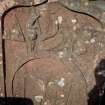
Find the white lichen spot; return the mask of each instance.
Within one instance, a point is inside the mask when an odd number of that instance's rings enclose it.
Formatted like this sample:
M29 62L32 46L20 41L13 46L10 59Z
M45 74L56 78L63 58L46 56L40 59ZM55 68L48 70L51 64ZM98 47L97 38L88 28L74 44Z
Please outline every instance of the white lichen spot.
M104 47L104 45L100 42L99 41L99 46L102 47Z
M63 78L61 78L59 82L58 80L58 86L63 87L65 86L65 82L64 84L65 79Z
M59 53L58 51L58 56L59 58L63 58L64 54L61 50Z
M44 105L47 105L47 102L44 102Z
M61 94L60 97L63 98L66 96L63 94Z
M74 3L70 3L70 7L74 7Z
M89 44L89 43L88 39L86 42L85 40L85 44Z
M62 16L58 16L58 23L61 24L62 24L63 18Z
M77 23L77 19L71 19L71 21L74 25L75 24Z
M2 93L0 93L0 96L3 97L5 95Z
M34 96L35 101L37 102L41 102L43 100L43 96Z
M95 43L95 39L93 37L90 41L91 43Z
M55 82L50 82L49 81L48 86L52 86L54 83Z
M87 6L90 4L87 2L85 2L84 5Z
M62 16L58 16L56 21L55 22L56 25L61 24L62 24L63 18Z
M12 32L13 33L17 33L17 30L16 29L12 29L11 33Z
M56 19L55 24L58 25L58 21Z
M87 49L84 48L80 48L80 51L83 52Z
M72 58L70 57L67 59L70 61L72 61Z
M51 102L48 100L47 99L44 103L44 105L51 105Z

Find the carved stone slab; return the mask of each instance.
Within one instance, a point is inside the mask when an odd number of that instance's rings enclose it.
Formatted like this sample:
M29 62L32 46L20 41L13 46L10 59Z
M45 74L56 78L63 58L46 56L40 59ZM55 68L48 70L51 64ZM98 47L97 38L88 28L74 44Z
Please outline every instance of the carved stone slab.
M97 76L99 72L97 74L97 65L100 64L101 60L104 59L105 35L104 37L105 32L100 23L90 16L71 11L63 6L58 2L54 2L52 3L46 3L42 5L25 7L17 7L9 11L5 12L4 19L4 30L3 39L5 42L5 50L6 66L6 70L7 78L6 76L7 92L7 96L24 97L28 97L32 99L35 104L48 104L46 105L55 104L60 104L85 105L90 102L91 98L90 94L95 85L97 86ZM88 100L89 97L89 101Z

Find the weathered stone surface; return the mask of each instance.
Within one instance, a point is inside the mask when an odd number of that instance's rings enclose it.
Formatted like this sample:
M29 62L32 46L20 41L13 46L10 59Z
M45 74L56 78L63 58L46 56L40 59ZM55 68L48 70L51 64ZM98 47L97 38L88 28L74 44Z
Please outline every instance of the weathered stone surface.
M104 7L105 1L103 0L59 0L60 3L69 9L75 11L83 13L88 14L95 17L97 19L101 21L103 25L103 21L105 24L104 12L105 14L105 5Z
M69 10L63 6L58 2L49 2L42 5L35 7L23 7L15 8L8 12L6 14L4 18L4 33L3 38L5 41L6 66L7 70L6 71L7 75L6 79L7 89L7 96L24 97L28 97L32 99L35 104L44 104L48 105L52 104L61 104L84 105L89 104L87 99L91 100L90 92L94 90L94 86L97 87L97 78L95 75L97 66L104 57L105 49L104 51L105 43L105 31L99 21L88 15L82 14L75 12ZM76 4L75 0L71 1ZM78 3L77 6L78 8Z

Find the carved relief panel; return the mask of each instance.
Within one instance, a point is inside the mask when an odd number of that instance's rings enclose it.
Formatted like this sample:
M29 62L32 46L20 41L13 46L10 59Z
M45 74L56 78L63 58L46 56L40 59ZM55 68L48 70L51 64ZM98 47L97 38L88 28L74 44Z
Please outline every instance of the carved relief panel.
M95 79L94 74L97 64L101 58L105 58L103 56L105 44L104 31L100 22L96 20L92 17L81 13L74 12L69 10L59 2L53 2L51 3L47 2L36 5L18 6L12 8L5 12L3 16L4 21L3 28L4 26L3 34L2 38L4 43L3 47L5 52L6 66L6 88L7 96L16 97L27 97L32 99L35 104L45 104L49 105L58 104L86 105L88 100L88 94L95 85ZM101 54L102 57L100 57L100 52Z

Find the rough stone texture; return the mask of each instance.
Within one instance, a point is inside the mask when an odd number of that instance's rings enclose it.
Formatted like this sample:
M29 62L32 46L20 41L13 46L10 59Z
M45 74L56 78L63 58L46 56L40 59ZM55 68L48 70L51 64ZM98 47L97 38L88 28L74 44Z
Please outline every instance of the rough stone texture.
M105 31L101 24L93 18L87 15L71 11L62 6L59 2L55 2L49 1L52 3L47 3L43 5L36 7L25 7L17 8L13 9L6 14L4 20L4 34L3 38L5 39L5 44L7 75L6 84L7 82L7 96L23 97L27 97L32 99L35 104L42 104L51 105L55 104L74 105L86 105L87 103L90 105L87 101L89 95L89 100L92 100L90 95L94 88L99 83L98 79L96 75L98 75L96 71L98 64L100 64L101 60L105 58L104 56L105 50L104 51L105 43Z
M105 12L105 8L104 3L105 5L105 0L60 0L58 1L62 3L61 4L68 8L68 9L82 13L84 13L92 16L102 22L102 24L105 24L105 17L104 19L105 15L104 17Z

